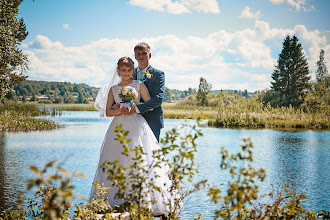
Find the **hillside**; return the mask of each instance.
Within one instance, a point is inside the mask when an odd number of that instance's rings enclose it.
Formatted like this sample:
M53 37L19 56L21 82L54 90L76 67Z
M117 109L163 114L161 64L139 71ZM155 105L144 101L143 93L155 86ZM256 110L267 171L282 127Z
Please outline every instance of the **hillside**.
M90 86L86 84L79 84L67 82L58 82L26 80L19 84L14 86L13 90L9 91L6 96L7 100L36 101L42 103L86 103L94 101L98 92L99 88ZM189 88L188 90L184 90L172 89L166 87L165 89L164 102L173 102L184 99L192 94L196 94L196 89ZM231 91L240 95L244 97L250 97L253 93L248 93L246 90L244 91L231 90ZM216 93L226 91L230 91L228 90L213 90L212 93Z
M85 84L79 84L67 82L52 82L44 81L24 80L21 84L15 85L13 90L7 92L6 98L10 100L33 101L49 103L87 103L94 100L99 89Z

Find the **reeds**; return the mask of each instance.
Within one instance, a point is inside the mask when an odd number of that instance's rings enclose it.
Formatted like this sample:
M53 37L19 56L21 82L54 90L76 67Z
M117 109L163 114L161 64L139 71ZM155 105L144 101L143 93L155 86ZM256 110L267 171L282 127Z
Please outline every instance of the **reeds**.
M41 109L35 104L31 103L9 102L5 103L0 105L0 131L20 131L43 130L48 130L58 128L59 126L58 124L50 120L38 118L35 118L35 116L46 115L52 114L45 108Z
M60 104L44 105L50 108L55 109L57 111L97 111L94 107L94 103L90 103L86 104Z
M269 105L271 104L264 105L258 95L250 98L244 98L236 94L229 92L223 92L221 93L211 94L207 95L209 106L198 106L194 96L191 96L184 100L174 103L164 103L163 105L165 118L186 119L193 119L203 117L208 119L208 125L215 127L268 127L291 128L325 129L330 127L330 111L311 112L305 111L301 108L285 107L279 107L275 108Z

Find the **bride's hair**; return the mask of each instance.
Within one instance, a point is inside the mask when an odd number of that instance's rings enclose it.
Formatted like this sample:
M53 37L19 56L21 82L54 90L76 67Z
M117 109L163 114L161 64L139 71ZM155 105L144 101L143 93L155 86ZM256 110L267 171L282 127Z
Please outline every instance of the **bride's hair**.
M124 65L124 66L134 69L134 64L133 60L129 57L122 57L122 59L121 57L117 63L117 71L119 71L120 67Z

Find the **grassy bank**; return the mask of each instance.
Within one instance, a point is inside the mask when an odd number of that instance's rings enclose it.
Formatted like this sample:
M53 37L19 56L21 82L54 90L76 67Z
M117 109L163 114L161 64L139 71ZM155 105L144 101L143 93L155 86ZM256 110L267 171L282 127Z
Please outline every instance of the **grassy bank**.
M69 103L71 104L54 104L48 105L50 104L42 105L44 104L39 104L39 106L44 106L49 107L56 110L57 111L97 111L94 107L94 103L80 104L73 104Z
M325 129L330 128L330 111L326 107L325 110L317 112L309 112L305 110L291 107L272 107L268 104L264 105L258 95L250 98L244 98L236 94L229 92L222 92L224 93L208 94L208 106L198 106L195 96L190 96L186 99L175 103L163 103L165 118L179 118L186 119L202 117L208 119L208 125L215 127L260 127L297 128L320 129Z
M50 120L45 119L35 118L35 116L45 115L50 114L46 109L42 110L39 109L36 104L16 102L8 102L4 104L0 103L0 131L20 131L43 130L48 130L56 128L60 126L54 122Z

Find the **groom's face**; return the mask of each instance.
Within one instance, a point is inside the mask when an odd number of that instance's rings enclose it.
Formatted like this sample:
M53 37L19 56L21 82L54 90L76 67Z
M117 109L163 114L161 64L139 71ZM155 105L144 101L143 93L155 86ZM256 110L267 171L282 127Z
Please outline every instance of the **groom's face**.
M147 67L149 64L149 59L151 58L151 54L150 51L143 49L136 49L135 52L135 58L138 62L140 69L141 67L143 68Z

